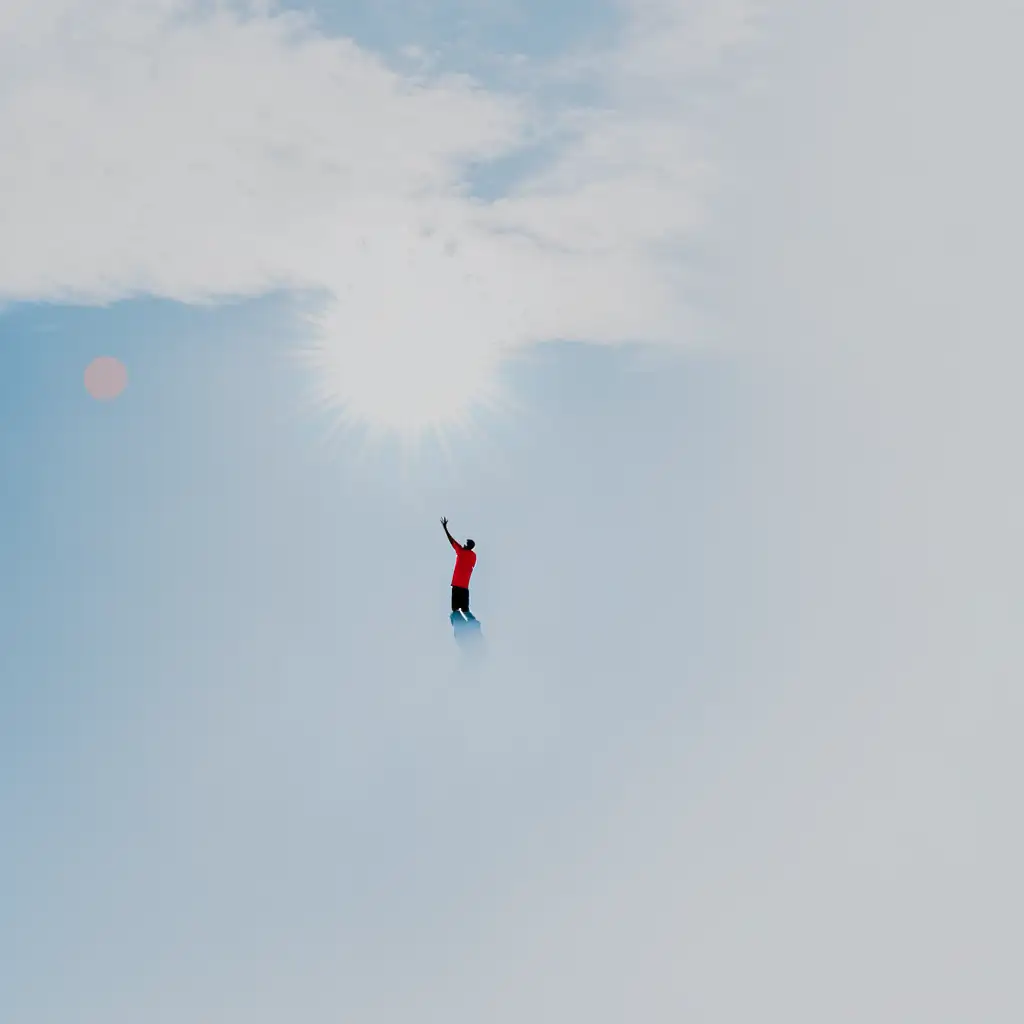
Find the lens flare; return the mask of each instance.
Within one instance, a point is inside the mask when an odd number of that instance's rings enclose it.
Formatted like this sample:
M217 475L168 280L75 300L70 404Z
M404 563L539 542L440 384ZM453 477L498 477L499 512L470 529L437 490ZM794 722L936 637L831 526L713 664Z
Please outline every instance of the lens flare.
M90 396L99 401L108 401L118 397L127 386L128 376L126 367L114 357L105 356L97 358L90 363L84 374L84 384Z

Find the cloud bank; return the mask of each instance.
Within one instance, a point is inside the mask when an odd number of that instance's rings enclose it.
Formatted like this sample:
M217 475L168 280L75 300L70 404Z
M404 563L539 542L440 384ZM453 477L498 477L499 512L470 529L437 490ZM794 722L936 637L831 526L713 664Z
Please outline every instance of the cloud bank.
M385 346L408 345L411 324L459 352L470 346L503 346L548 339L679 341L684 320L674 248L699 219L708 168L688 132L680 82L700 72L742 34L743 7L735 3L638 3L628 5L628 28L613 53L581 52L520 75L521 89L489 90L463 76L430 70L430 56L411 51L387 61L348 39L328 36L307 16L262 4L122 0L97 6L84 0L15 0L0 16L0 134L6 140L0 170L0 300L106 302L143 294L190 302L257 295L279 289L320 290L342 300L334 327ZM472 197L466 183L469 170L539 142L550 152L546 166L491 203ZM540 97L547 85L572 79L592 96L586 103L555 104ZM376 311L399 296L403 323L378 329Z

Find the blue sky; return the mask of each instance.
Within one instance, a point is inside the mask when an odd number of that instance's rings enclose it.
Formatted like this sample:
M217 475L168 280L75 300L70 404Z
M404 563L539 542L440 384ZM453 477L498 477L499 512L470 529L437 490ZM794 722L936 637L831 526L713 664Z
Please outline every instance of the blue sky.
M387 945L405 966L426 930L471 928L475 901L531 862L538 842L575 845L574 828L663 714L684 704L690 717L721 698L700 671L723 651L722 619L707 610L709 563L731 565L728 552L707 547L728 496L738 493L745 434L737 373L713 358L661 357L657 376L638 354L555 345L510 373L530 412L413 467L403 477L327 438L328 422L305 407L307 381L288 358L295 304L279 298L210 311L142 301L99 310L25 307L4 317L4 477L15 500L4 508L4 802L14 827L3 858L16 917L32 927L10 934L4 957L20 966L8 997L17 1013L45 1015L49 997L39 994L56 956L75 1004L100 1008L110 971L144 978L153 957L250 960L324 940ZM456 531L477 536L482 559L472 593L488 635L490 663L467 675L446 622L450 555L437 519L447 512ZM97 353L114 353L132 368L130 387L115 403L95 404L80 385L84 365ZM259 937L253 885L277 908L277 936ZM684 634L686 655L667 657Z
M1024 152L1007 125L1020 88L1016 15L996 1L868 0L857 12L798 0L627 0L614 4L320 4L311 27L241 3L219 20L201 5L24 0L0 13L0 177L0 1017L23 1023L473 1022L839 1020L1017 1021L1023 1003L1010 936L1019 909L1017 803L1021 590L1018 246ZM486 660L467 665L446 622L452 557L438 519L479 544L472 602L486 633ZM130 385L114 402L90 399L82 374L102 354L124 361Z
M429 5L390 0L380 3L345 4L324 0L318 3L295 6L310 13L319 23L331 31L350 36L374 50L391 55L411 45L437 53L442 60L460 59L455 71L466 72L465 59L485 53L501 56L521 56L534 60L548 59L603 37L606 41L625 24L628 15L623 6L614 2L584 3L579 0L569 0L553 7L534 0L513 0L507 3L470 4L464 0L451 0Z

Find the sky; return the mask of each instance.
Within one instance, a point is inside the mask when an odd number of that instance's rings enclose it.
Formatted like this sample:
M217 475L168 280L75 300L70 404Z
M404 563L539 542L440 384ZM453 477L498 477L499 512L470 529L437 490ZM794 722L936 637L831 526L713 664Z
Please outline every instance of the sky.
M1016 295L1024 145L1012 128L1024 79L1015 48L1024 17L1011 2L743 0L481 1L283 4L174 0L12 0L0 14L0 1018L20 1023L463 1022L1019 1021L1024 1003L1018 972L1022 649L1021 311ZM452 559L439 518L478 544L471 605L483 624L484 658L466 659L446 622ZM86 369L101 356L124 364L128 387L108 401L90 395Z

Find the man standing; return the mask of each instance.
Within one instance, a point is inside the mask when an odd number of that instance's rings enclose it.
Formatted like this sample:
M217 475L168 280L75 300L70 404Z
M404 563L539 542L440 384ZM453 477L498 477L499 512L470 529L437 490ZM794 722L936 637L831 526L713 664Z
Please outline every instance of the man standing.
M472 539L467 539L465 545L459 544L452 536L448 529L448 518L442 518L441 522L449 542L456 552L456 561L451 583L452 596L451 607L453 613L462 612L470 619L474 618L469 609L469 585L471 576L476 563L477 556L474 551L475 543Z

